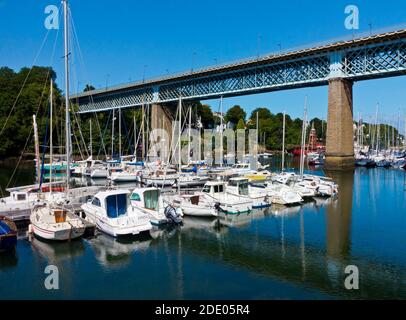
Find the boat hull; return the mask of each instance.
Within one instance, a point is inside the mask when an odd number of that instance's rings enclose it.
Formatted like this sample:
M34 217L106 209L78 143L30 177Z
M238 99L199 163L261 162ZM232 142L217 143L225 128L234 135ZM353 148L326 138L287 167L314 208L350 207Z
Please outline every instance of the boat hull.
M0 252L4 252L11 251L16 247L17 241L17 228L14 223L9 219L5 217L1 216L0 217Z
M70 229L67 228L65 229L53 231L53 230L46 229L32 223L32 231L34 235L42 239L48 240L63 241L71 240L76 239L82 237L85 231L85 227L77 227Z

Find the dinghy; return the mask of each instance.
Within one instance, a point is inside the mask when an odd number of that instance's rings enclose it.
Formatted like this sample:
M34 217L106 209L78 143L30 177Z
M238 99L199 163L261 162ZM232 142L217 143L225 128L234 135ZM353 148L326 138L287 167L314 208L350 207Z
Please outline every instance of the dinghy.
M0 216L0 252L5 252L13 250L15 248L17 241L17 228L14 222L10 219L6 217L2 216Z

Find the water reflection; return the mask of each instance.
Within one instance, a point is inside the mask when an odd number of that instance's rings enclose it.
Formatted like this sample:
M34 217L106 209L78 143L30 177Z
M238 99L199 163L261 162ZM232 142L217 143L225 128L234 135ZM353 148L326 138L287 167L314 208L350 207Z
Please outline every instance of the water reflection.
M16 267L18 263L18 258L17 251L13 250L14 251L6 252L1 252L0 255L0 271L5 271L8 269L12 269Z
M34 236L29 235L28 239L34 253L47 260L49 264L57 264L64 261L72 261L80 256L84 255L85 251L85 247L82 240L76 240L69 242L52 242L38 239Z
M333 258L345 258L350 254L351 244L351 230L352 212L353 200L354 178L354 172L348 171L350 172L326 172L326 175L330 176L339 186L339 193L340 201L337 201L327 206L326 216L327 255Z
M90 288L100 290L101 297L116 288L120 298L185 298L189 299L210 298L269 298L288 297L310 298L314 297L335 298L406 298L406 257L404 253L406 220L405 216L406 208L404 171L359 168L352 172L325 172L338 183L340 192L338 198L317 198L300 206L288 207L276 206L239 215L222 215L216 218L185 217L183 227L154 228L147 238L138 237L118 240L102 234L92 239L69 243L42 243L34 240L28 248L20 239L15 256L0 258L1 280L11 286L10 273L19 272L28 265L40 271L29 276L33 279L42 279L44 268L35 268L38 259L30 259L31 250L48 261L75 261L63 264L66 273L79 284L88 282L88 286L80 286L80 295L75 292L76 285L71 286L71 297L99 297ZM344 288L345 267L351 263L360 269L360 290L349 291ZM127 277L135 272L140 276Z
M121 238L117 239L101 233L88 241L93 250L95 257L102 266L108 269L119 269L130 265L132 255L136 252L146 252L150 246L152 238L148 235L143 236Z

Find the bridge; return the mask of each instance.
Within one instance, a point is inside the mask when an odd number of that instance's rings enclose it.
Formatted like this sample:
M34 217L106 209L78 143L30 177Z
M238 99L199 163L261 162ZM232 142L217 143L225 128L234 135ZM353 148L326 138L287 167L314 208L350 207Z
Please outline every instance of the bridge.
M337 42L312 48L265 56L238 62L160 78L81 93L71 96L72 102L77 103L79 107L79 113L99 112L114 109L151 105L152 129L159 127L160 119L168 117L165 108L182 98L183 102L236 96L297 88L328 85L328 109L326 155L326 167L330 169L345 169L354 167L353 134L353 105L352 88L355 81L397 76L406 74L406 29L350 40Z

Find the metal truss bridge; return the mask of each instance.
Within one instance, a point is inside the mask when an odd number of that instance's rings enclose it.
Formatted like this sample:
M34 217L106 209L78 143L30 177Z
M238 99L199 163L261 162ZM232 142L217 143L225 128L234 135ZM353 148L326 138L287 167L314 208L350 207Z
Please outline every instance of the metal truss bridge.
M294 88L327 85L330 79L339 78L355 81L394 76L406 74L406 29L400 30L347 41L341 41L317 47L280 54L264 56L258 58L171 76L86 92L71 96L71 101L79 105L78 113L84 113L110 110L116 108L134 107L146 104L162 104L177 101L180 97L184 100L199 100L243 95Z

